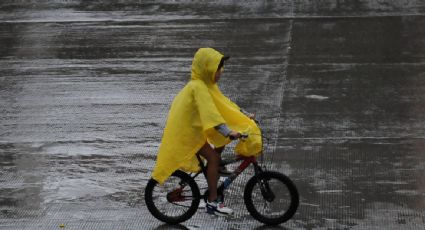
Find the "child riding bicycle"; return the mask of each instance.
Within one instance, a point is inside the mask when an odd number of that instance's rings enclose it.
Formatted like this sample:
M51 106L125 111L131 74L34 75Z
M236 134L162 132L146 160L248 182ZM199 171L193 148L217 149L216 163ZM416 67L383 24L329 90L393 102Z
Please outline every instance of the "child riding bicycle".
M224 215L232 214L232 210L224 205L217 195L217 186L220 157L220 153L226 144L241 137L240 131L249 130L260 134L259 128L252 119L252 115L245 115L237 105L221 93L217 83L222 74L224 63L229 57L211 48L200 48L196 53L192 62L191 79L173 100L168 116L152 177L161 184L177 169L195 172L199 171L199 164L195 156L199 154L207 160L207 179L209 194L206 206L207 212L211 214ZM260 153L262 148L261 137L257 136L251 136L236 146L235 152L244 155L256 155Z

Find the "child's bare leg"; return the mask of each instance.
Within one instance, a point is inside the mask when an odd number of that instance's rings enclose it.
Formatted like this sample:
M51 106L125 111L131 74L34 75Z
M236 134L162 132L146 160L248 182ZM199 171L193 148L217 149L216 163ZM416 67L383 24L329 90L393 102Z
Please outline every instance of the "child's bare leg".
M225 146L221 146L223 147L218 147L214 149L218 154L220 154L221 157L221 154L224 150Z
M222 155L221 157L223 150L224 152L225 146L221 146L223 147L218 147L214 149L218 154L219 158L219 173L225 174L229 174L232 173L227 170L225 165L223 164L222 163Z
M220 157L219 156L213 148L207 143L199 150L200 155L207 159L208 163L207 168L207 181L209 189L209 194L208 201L213 201L217 199L217 193L218 173L218 169Z

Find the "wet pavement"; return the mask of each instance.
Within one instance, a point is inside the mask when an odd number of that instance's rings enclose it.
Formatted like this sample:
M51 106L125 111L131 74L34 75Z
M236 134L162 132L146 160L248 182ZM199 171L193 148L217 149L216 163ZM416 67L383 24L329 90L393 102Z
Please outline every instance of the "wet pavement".
M251 176L242 174L228 194L228 205L237 210L232 218L211 217L200 210L193 218L179 226L164 225L149 214L143 200L143 190L150 175L171 100L187 81L192 57L197 48L211 46L232 56L220 84L222 91L245 109L256 113L264 131L271 140L266 147L265 166L291 176L299 189L301 201L297 214L288 222L272 229L424 229L425 215L425 2L418 0L371 0L347 1L341 0L231 1L218 1L214 3L187 1L87 1L69 0L19 1L5 0L0 5L0 229L62 229L95 229L269 229L253 219L245 209L242 198L244 182Z

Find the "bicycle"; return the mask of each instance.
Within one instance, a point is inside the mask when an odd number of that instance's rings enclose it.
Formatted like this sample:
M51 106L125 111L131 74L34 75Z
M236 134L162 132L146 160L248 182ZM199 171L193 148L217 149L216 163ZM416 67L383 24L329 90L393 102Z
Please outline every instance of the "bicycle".
M286 222L295 214L299 204L299 195L295 184L285 175L279 172L264 170L255 157L236 156L235 158L222 160L222 165L227 165L242 161L242 163L222 182L218 186L218 196L224 201L224 191L229 188L234 180L252 164L254 168L254 174L247 182L244 189L244 202L247 209L251 216L263 223L269 225L277 225ZM202 198L206 202L208 195L208 189L201 195L199 187L195 180L196 177L202 173L206 179L207 166L198 153L197 156L201 170L193 175L188 174L180 170L175 171L162 186L151 177L145 189L145 201L148 209L153 216L159 220L171 224L177 224L185 221L189 219L195 214ZM244 139L248 135L242 135Z

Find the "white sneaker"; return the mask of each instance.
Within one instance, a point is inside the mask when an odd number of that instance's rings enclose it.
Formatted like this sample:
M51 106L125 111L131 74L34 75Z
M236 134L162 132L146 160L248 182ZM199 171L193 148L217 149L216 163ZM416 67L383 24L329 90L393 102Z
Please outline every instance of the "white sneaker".
M231 215L233 212L233 210L225 206L223 202L220 202L216 200L211 202L207 201L206 206L206 210L208 214L214 214L220 216L224 216Z

